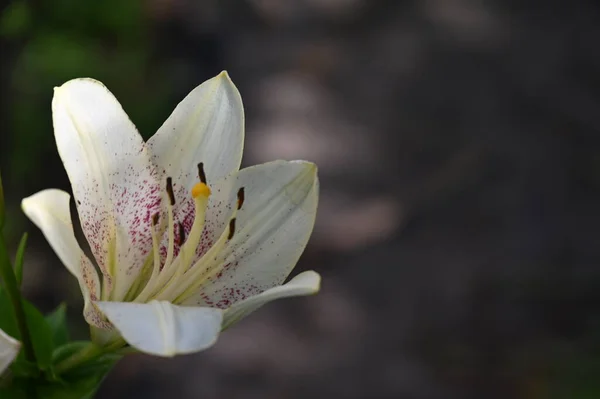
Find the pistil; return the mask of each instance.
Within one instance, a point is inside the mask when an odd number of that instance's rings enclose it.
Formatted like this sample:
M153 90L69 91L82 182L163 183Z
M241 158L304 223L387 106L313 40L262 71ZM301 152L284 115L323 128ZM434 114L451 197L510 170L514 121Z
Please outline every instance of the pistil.
M197 249L200 243L206 219L206 213L211 190L207 184L202 164L198 164L199 177L201 181L192 188L191 193L195 206L194 220L189 234L185 237L184 225L178 223L179 232L178 236L179 254L174 257L175 243L175 225L173 208L175 204L175 198L171 178L167 178L166 192L169 200L167 204L168 226L168 241L167 256L165 262L162 266L156 267L156 258L160 264L160 249L155 231L153 234L153 247L155 266L152 276L140 294L136 297L135 302L145 302L151 299L160 298L165 290L182 276L190 267L195 258Z
M180 303L199 290L208 281L220 272L223 267L223 260L220 254L225 247L235 235L236 216L244 201L244 188L239 188L237 196L237 206L232 215L227 226L218 239L208 251L192 266L183 275L178 281L170 285L167 290L163 291L160 299L169 300L175 303Z

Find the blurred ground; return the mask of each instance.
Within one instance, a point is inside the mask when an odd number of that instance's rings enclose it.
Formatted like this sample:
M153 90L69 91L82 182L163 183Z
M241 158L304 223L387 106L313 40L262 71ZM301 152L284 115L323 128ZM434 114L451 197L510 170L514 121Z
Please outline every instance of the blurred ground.
M77 287L43 239L19 212L19 199L45 187L69 187L53 143L50 110L52 87L74 77L91 76L101 80L115 93L143 134L148 138L185 94L202 81L226 68L241 91L246 106L247 128L246 165L279 158L305 158L319 164L322 192L316 231L298 269L318 269L325 278L320 295L272 304L225 333L215 347L201 354L168 360L137 356L122 361L102 388L97 398L163 397L200 398L475 398L590 398L600 396L600 120L600 6L591 1L461 0L207 0L176 0L83 2L72 0L21 2L4 3L0 20L0 161L12 216L10 229L14 243L24 228L32 234L27 275L27 295L46 310L68 297L76 333L84 337L85 330L78 320L80 301Z

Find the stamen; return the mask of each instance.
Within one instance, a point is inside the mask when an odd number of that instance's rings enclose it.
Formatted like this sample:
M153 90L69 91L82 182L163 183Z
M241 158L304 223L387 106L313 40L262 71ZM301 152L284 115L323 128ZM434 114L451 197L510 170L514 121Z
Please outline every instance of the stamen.
M151 233L153 249L153 269L149 282L156 277L160 271L160 244L157 236L157 232L155 228L151 228ZM159 213L156 213L153 217L153 227L157 227L159 219Z
M227 239L230 240L232 239L235 233L235 226L236 218L232 218L230 221L229 226L229 233Z
M162 299L166 297L170 291L179 285L176 281L187 271L194 260L197 248L201 240L206 217L206 211L208 204L208 200L211 193L210 189L205 183L199 182L192 188L191 193L195 203L195 218L186 241L179 240L180 248L178 256L171 263L166 263L156 286L162 287L153 295L155 299ZM183 225L179 224L180 231L178 236L182 237L185 233L183 230Z
M207 184L207 181L203 165L203 161L198 164L198 174L199 178L202 183Z
M245 191L244 187L242 187L238 190L237 197L237 208L238 210L241 209L245 199Z
M173 207L175 204L175 200L172 183L172 178L168 176L167 181L167 193L169 197L169 204L167 205L168 221L167 229L168 233L168 242L167 257L165 263L163 267L166 267L171 264L174 254L174 246L175 242L174 231L174 222Z
M153 272L150 279L142 291L135 300L135 302L142 303L147 301L155 292L157 287L163 281L166 270L171 268L174 256L175 236L175 228L173 207L175 203L175 200L171 176L166 178L166 189L169 200L166 205L167 211L167 231L168 235L167 254L164 264L160 265L160 243L157 236L157 232L152 229L153 248L155 263ZM153 224L159 220L158 214L153 216Z
M159 212L157 212L152 217L152 227L150 230L152 241L152 259L147 259L147 267L152 269L149 277L133 289L130 290L134 297L126 300L138 303L142 303L147 301L157 278L158 278L162 268L161 259L161 238L165 232L165 225L164 220ZM169 205L168 208L172 208Z
M185 232L183 224L180 222L178 222L179 234L179 245L182 247L185 241Z
M171 177L167 177L167 185L166 187L167 193L169 197L170 205L173 206L175 205L175 199L172 182L172 178Z
M174 303L180 303L205 284L222 269L225 260L221 252L234 236L235 232L236 219L238 208L234 210L228 225L217 240L203 256L185 272L183 276L184 280L179 284L174 284L167 290L162 293L161 299L171 300Z

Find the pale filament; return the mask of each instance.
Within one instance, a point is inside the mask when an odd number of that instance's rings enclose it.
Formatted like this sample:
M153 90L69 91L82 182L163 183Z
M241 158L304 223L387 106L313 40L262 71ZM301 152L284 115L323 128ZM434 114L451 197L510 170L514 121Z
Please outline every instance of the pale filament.
M166 288L157 299L161 300L169 300L175 303L180 303L190 295L195 292L204 284L221 270L223 265L221 257L219 255L223 249L233 237L235 230L235 219L241 203L238 201L239 206L235 208L227 226L218 239L211 247L195 264L188 268L182 269L185 272L175 281Z
M211 247L205 255L192 265L198 247L201 241L205 223L208 201L211 191L207 183L201 163L198 170L201 181L192 188L191 192L195 205L195 217L190 232L185 240L182 226L180 224L180 250L174 260L175 234L175 224L173 208L175 204L171 178L167 178L167 215L168 221L167 225L168 237L167 258L161 268L159 236L155 229L157 223L153 223L152 235L154 268L148 282L133 302L143 303L151 299L160 299L171 300L191 290L201 286L203 282L216 273L220 264L218 255L233 236L237 211L243 202L244 191L242 187L238 192L238 206L234 211L226 228L217 241Z
M206 216L206 212L210 190L206 184L202 183L197 183L192 190L192 195L195 202L195 218L189 234L183 245L181 245L179 253L175 260L170 264L165 264L160 277L157 283L158 293L156 289L152 296L156 299L160 297L161 292L179 278L189 267L194 258L196 250L200 243L205 222Z

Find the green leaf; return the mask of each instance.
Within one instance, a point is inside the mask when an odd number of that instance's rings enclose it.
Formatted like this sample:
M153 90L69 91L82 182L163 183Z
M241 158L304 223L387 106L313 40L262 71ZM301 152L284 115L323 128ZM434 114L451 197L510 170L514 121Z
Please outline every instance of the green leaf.
M14 314L14 309L10 301L8 296L4 290L0 290L0 329L4 330L9 335L20 341L20 334ZM35 377L39 376L38 365L27 360L24 355L24 352L21 350L10 368L15 376L28 377ZM5 397L0 395L0 398Z
M14 375L27 378L37 378L39 375L38 365L34 363L28 361L22 357L18 357L16 361L12 364L10 368Z
M68 358L73 355L77 352L80 351L87 346L90 345L90 341L74 341L62 345L56 348L53 353L53 364L57 364Z
M23 305L26 319L38 365L41 370L45 370L49 368L52 363L52 353L54 349L53 336L53 331L44 317L34 305L23 299ZM0 292L0 326L6 333L21 341L21 338L14 314L14 310L6 292L4 290ZM23 350L18 357L18 361L24 361Z
M30 397L45 399L91 399L104 379L116 363L122 356L110 353L94 358L58 376L53 375L51 368L44 378L16 378L12 381L11 390L0 390L0 399L26 399ZM57 364L89 346L92 342L86 341L69 342L55 349L53 355L53 363ZM33 388L35 392L27 392Z
M14 267L16 280L19 287L21 287L22 282L23 278L23 269L24 255L28 238L28 234L24 233L20 241L15 258Z
M59 347L65 344L69 341L69 336L67 327L66 312L66 304L62 302L53 312L46 316L46 321L52 331L52 337L53 343L55 348Z
M37 359L38 365L41 370L46 370L52 365L52 354L54 349L53 338L53 331L42 314L32 304L25 300L23 301L24 309L32 341L34 351Z
M5 290L0 290L0 329L4 330L4 332L16 339L20 340L20 335L16 320L14 313L14 309L8 295Z
M52 384L39 386L37 390L38 396L45 399L83 399L92 398L98 389L101 383L109 370L108 370L94 374L91 374L72 383L63 383L57 382Z
M0 232L0 275L2 283L13 309L11 313L12 317L15 321L18 327L18 337L22 344L22 351L30 362L36 362L35 356L35 352L29 330L25 308L24 299L23 299L4 243L1 231Z
M53 383L38 387L38 394L41 398L48 399L83 399L92 397L108 373L122 356L114 354L105 354L87 362L63 374ZM66 344L58 348L54 351L53 360L56 364L66 359L90 344L90 342L84 341L79 341Z

